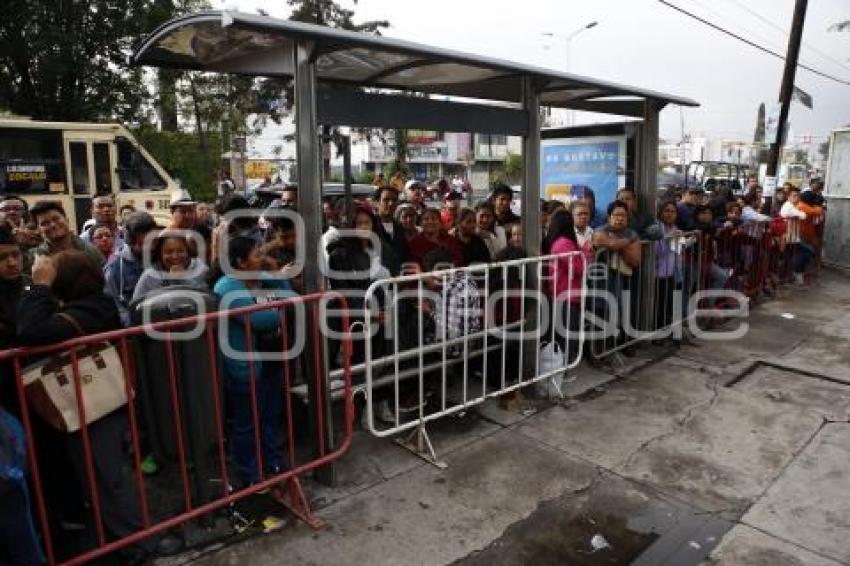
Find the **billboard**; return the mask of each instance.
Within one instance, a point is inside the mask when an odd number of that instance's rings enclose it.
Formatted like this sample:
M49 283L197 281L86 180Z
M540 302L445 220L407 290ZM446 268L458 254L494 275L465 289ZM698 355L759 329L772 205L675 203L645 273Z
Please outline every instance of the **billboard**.
M249 179L261 179L272 176L275 170L275 166L271 161L257 160L250 160L245 162L244 167L245 173L245 177Z
M621 136L598 136L574 138L548 139L542 141L541 154L541 187L544 197L548 200L560 200L566 202L581 198L588 187L595 194L596 209L594 216L595 224L605 217L605 208L609 202L613 201L619 188L625 186L626 156L626 135Z

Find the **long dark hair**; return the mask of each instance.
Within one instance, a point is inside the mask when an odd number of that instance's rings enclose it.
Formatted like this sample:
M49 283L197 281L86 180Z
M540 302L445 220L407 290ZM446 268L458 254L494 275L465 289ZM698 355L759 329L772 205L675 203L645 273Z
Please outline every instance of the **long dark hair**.
M51 285L51 289L56 297L62 301L67 302L103 293L104 283L103 273L99 265L85 252L77 250L68 250L56 254L51 257L56 273L56 277Z
M549 254L552 246L556 239L563 237L567 238L577 245L577 239L572 215L566 209L558 209L550 218L547 233L542 246L542 250L544 254Z
M255 248L259 246L260 242L255 238L243 235L237 235L229 238L228 243L228 257L231 268L238 269L238 264L241 260L243 262L248 258Z
M228 262L232 269L238 269L238 261L243 261L250 255L254 248L261 245L260 241L253 237L242 235L237 235L233 236L227 236L227 243ZM224 270L218 258L214 258L211 267L207 274L206 280L210 287L213 287L220 278L227 274Z

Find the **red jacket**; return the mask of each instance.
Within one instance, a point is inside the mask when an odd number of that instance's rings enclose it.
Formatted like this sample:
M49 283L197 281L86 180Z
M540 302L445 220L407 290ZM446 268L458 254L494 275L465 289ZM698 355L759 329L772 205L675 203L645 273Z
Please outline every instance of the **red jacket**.
M423 268L423 259L429 252L440 247L445 247L451 252L454 259L454 263L456 267L463 266L463 249L460 242L457 238L441 232L438 243L433 242L420 233L412 238L408 243L409 258L421 268Z

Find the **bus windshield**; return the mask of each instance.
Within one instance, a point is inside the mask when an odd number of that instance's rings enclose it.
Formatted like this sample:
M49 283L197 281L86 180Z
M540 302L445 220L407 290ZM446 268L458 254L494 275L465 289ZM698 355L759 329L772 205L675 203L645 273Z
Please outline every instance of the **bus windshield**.
M136 145L126 138L117 138L116 142L118 157L118 172L121 191L137 191L164 190L167 186L166 182L144 156Z
M61 130L37 130L14 128L0 128L0 193L63 193L66 189Z

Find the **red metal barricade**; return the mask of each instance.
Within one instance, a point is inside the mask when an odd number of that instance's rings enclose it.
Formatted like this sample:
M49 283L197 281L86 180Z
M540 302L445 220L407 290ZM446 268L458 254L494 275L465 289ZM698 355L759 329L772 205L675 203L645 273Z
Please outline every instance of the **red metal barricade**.
M746 222L737 226L720 228L715 235L713 248L716 258L716 264L730 275L726 284L729 289L743 293L752 298L758 296L764 289L769 271L772 236L767 222Z
M340 317L342 328L349 328L347 308L343 296L331 291L232 309L77 338L57 345L0 351L0 361L11 362L15 373L19 403L27 441L30 483L34 493L34 508L49 564L81 564L140 543L150 545L151 537L270 488L276 499L302 520L315 527L322 524L311 512L298 476L339 459L351 445L354 413L350 376L351 338L346 333L339 337L344 375L344 427L336 449L328 450L324 441L326 435L323 392L325 338L320 331L318 311L330 301L335 301L335 315ZM71 555L57 551L52 533L56 518L46 492L57 487L43 485L44 470L39 468L40 430L49 426L29 407L23 377L25 363L60 353L70 354L80 427L79 438L85 472L85 485L78 484L90 506L96 541L93 547ZM132 458L120 450L122 459L133 468L132 484L135 495L138 528L116 534L105 519L103 494L122 478L103 478L96 461L104 455L95 453L98 421L86 424L79 361L79 347L108 342L117 348L124 370L128 406L108 416L126 412ZM168 377L163 388L169 396L182 500L177 512L164 512L151 503L149 480L142 472L142 451L150 422L143 422L140 389L151 375L140 375L134 357L139 340L151 340L154 334L159 348L164 348ZM240 319L245 338L245 352L249 369L250 413L258 479L253 484L234 489L232 467L226 454L226 444L234 443L227 420L236 418L225 413L229 392L223 383L228 379L226 363L221 363L223 332L230 333ZM175 349L180 347L178 334L192 328L203 328L199 334L210 372L206 378L214 409L214 446L208 451L218 473L210 481L220 482L220 493L199 496L198 479L190 477L201 463L188 446L197 441L189 435L186 401L202 392L185 390L182 385L192 368L178 362ZM271 367L276 372L283 389L271 392L282 396L282 428L284 461L280 469L267 474L264 459L261 418L257 389L264 377L256 374L257 367ZM313 424L294 421L292 387L298 379L315 379L318 413ZM261 311L276 311L279 317L278 332L272 335L272 346L261 346L265 352L255 351L252 316ZM308 458L299 458L296 427L312 428L318 440L317 452ZM293 355L294 333L305 333L300 344L311 343L312 355ZM261 366L255 362L277 350L290 354ZM53 435L72 435L52 430ZM61 489L71 489L70 480Z

